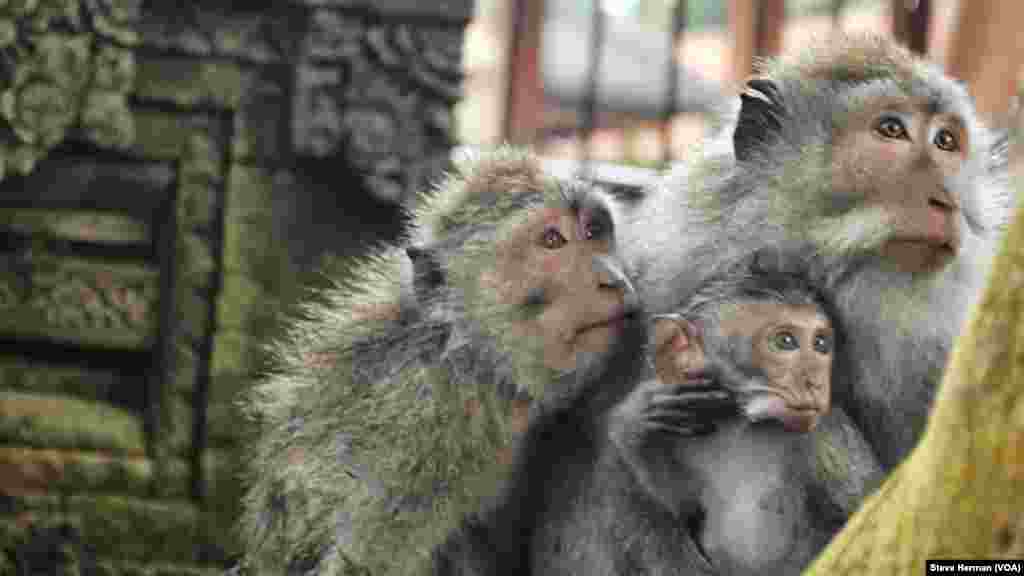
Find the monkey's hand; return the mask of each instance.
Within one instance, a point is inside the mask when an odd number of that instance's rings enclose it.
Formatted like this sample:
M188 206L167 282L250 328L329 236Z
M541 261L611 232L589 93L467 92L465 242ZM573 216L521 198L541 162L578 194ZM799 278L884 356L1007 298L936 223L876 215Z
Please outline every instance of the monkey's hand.
M613 411L610 431L616 444L642 444L657 436L680 437L702 436L715 431L715 422L739 413L739 403L734 393L718 385L701 373L680 384L664 384L655 380L642 383Z
M702 377L692 377L684 383L667 385L657 380L650 380L637 385L630 395L609 414L608 429L610 443L635 478L648 494L675 513L680 513L686 503L694 499L698 489L694 479L687 473L685 464L677 461L677 447L680 441L705 435L715 431L717 421L739 413L739 405L733 393Z

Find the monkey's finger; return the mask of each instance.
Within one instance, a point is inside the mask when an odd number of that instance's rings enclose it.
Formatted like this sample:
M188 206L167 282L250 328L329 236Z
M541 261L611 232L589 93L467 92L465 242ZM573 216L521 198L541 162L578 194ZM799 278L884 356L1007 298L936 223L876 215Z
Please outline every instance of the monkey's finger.
M732 399L682 398L670 398L652 403L647 411L648 414L674 413L699 419L722 418L739 413L740 405Z
M733 392L717 383L713 378L699 378L689 379L683 383L672 384L664 386L664 390L660 390L655 394L664 395L678 395L684 393L702 393L719 392L734 396Z
M652 396L650 401L652 405L669 406L684 408L691 404L697 407L720 406L738 407L738 401L733 393L720 389L711 389L706 391L687 391L674 394L663 394L659 393Z
M675 411L660 411L648 415L644 418L648 421L659 424L691 428L713 425L722 419L722 414L698 413Z
M670 409L666 410L654 410L645 415L645 419L649 421L660 422L667 422L679 425L687 425L698 422L701 420L697 414L689 411L673 410Z
M649 432L665 434L674 436L691 437L708 435L716 431L716 427L712 424L701 424L693 426L677 426L655 423L650 423L647 427Z
M668 421L679 424L690 423L708 423L726 419L739 413L738 405L731 404L713 404L697 406L691 404L680 407L678 406L664 405L652 408L645 416L647 419Z

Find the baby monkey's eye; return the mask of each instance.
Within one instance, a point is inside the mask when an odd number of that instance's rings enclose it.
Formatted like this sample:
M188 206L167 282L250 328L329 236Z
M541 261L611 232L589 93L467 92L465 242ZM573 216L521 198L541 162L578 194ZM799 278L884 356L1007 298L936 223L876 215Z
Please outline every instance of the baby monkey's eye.
M796 336L792 332L786 331L779 331L773 335L772 343L777 350L790 351L797 350L799 347L799 342Z
M832 338L827 335L819 334L814 337L813 347L818 353L825 355L831 354L833 345L832 342Z
M957 137L949 129L941 129L936 134L932 142L940 149L945 151L954 152L960 149L959 143Z
M903 121L895 117L887 116L879 119L875 126L875 131L883 137L891 139L910 139Z
M547 249L553 250L558 249L565 245L567 241L557 228L547 228L543 234L542 239L542 245Z
M586 240L592 240L601 238L604 234L604 227L602 223L598 221L590 221L585 226L584 233Z

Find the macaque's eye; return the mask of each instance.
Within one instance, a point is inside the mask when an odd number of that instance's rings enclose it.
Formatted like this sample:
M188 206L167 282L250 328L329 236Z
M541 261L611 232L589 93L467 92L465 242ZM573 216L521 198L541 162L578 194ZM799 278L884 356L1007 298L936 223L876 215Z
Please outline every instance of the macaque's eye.
M567 242L565 238L558 229L553 227L551 228L547 228L544 232L541 240L542 244L546 249L555 250L560 248L566 244Z
M909 135L905 126L902 120L896 117L886 116L879 119L875 125L875 131L882 137L890 139L905 139L909 140Z
M813 349L823 355L831 354L833 346L832 338L830 336L823 334L819 334L814 336Z
M791 332L787 330L783 330L773 334L771 344L777 349L783 351L793 351L799 349L799 342L796 336Z
M933 142L939 149L950 152L958 151L960 148L958 140L954 133L947 129L940 129L936 134L933 140Z
M604 226L599 220L593 220L585 224L584 235L587 240L592 240L602 238L605 231Z

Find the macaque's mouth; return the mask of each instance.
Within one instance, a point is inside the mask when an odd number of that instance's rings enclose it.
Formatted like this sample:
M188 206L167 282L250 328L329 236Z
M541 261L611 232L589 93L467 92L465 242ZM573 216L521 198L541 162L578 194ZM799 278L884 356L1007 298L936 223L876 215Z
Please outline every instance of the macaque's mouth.
M926 271L941 268L956 258L959 251L960 243L958 238L948 235L940 236L905 236L890 238L883 248L882 255L912 270Z
M891 238L887 243L896 246L913 246L928 249L938 254L944 253L955 254L959 248L959 240L949 235L933 236L899 236Z
M816 427L821 411L816 407L803 405L799 406L793 406L787 403L781 396L773 394L766 394L753 397L745 406L744 413L751 422L775 421L782 425L787 431L797 433L808 433Z
M594 330L603 329L621 329L627 318L634 312L623 308L618 308L609 316L602 320L586 324L577 330L577 336L587 333Z
M814 408L799 408L801 409L790 408L788 413L782 416L780 420L783 426L787 431L799 433L808 433L816 427L820 411Z

